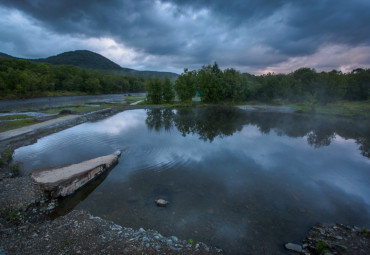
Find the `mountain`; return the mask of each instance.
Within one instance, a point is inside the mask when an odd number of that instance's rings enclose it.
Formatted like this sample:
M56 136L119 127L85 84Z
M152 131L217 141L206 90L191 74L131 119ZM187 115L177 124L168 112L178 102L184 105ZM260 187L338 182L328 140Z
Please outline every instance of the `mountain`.
M163 78L167 77L174 80L178 77L178 74L169 72L145 71L140 71L128 68L124 68L115 63L107 58L97 53L86 50L76 50L62 53L58 55L42 59L35 59L31 61L44 62L56 65L72 65L87 69L100 70L106 73L110 73L118 75L132 76L144 78L155 77Z
M45 58L41 59L37 59L31 60L37 62L44 62L49 63L55 65L72 65L87 69L110 70L120 70L121 68L119 65L108 59L99 54L86 50L77 50L75 51L65 52L58 55Z
M105 57L97 53L86 50L76 50L62 53L55 56L51 56L46 58L34 59L28 59L35 62L40 62L47 63L55 65L72 65L87 69L93 70L97 70L101 71L105 73L119 75L131 76L143 78L156 77L163 78L167 77L171 79L171 80L175 80L179 75L175 73L169 72L145 71L140 71L128 68L122 67ZM4 53L0 53L0 57L7 58L16 58Z
M4 53L0 52L0 58L9 58L14 59L16 58L12 56Z

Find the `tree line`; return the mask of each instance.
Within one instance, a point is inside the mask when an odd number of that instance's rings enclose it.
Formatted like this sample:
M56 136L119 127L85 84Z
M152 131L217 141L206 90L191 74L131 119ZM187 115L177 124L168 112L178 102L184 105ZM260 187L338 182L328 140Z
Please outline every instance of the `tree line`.
M307 68L301 68L289 74L278 74L270 73L258 76L239 72L234 69L227 69L223 71L216 64L204 66L199 70L190 71L186 68L173 85L178 97L181 101L190 101L194 96L199 95L202 102L209 103L232 102L243 102L252 100L281 103L288 102L300 102L327 103L339 100L368 100L370 97L370 69L356 69L349 73L344 73L334 70L330 72L317 72L313 69Z
M50 93L63 91L74 92L80 92L88 94L103 94L114 93L141 92L145 91L145 80L141 78L104 74L98 71L89 71L79 67L68 65L54 65L43 63L35 63L27 60L19 59L10 59L0 58L0 98L20 98L42 96Z
M154 104L159 104L163 102L167 103L171 103L175 98L175 92L173 88L173 84L169 78L161 79L157 77L153 79L151 78L147 79L146 83L147 101L148 101Z

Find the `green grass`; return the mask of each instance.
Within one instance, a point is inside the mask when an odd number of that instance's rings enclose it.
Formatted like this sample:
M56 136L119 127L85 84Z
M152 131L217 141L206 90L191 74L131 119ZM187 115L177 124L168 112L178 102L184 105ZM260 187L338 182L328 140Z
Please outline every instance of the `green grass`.
M56 91L48 92L50 91L46 91L42 92L37 92L32 94L24 95L20 96L16 94L7 94L4 96L0 96L0 99L11 99L28 98L45 97L49 97L68 96L73 96L88 95L88 93L76 91Z
M314 113L324 114L329 115L337 115L349 117L361 117L370 118L370 101L339 101L337 102L331 103L324 105L317 104L314 108ZM301 104L288 104L282 106L287 106L292 108L297 111L302 112L312 112L312 106L308 103Z
M13 115L0 116L0 120L9 120L20 119L31 118L27 115L17 114Z
M70 242L68 241L64 241L62 242L61 243L61 248L63 248L70 245Z
M10 168L11 172L13 175L13 177L16 177L20 175L20 165L19 163L15 163L11 165Z
M1 218L5 219L8 224L11 223L19 221L24 219L26 216L25 212L20 211L16 209L10 208L6 209L1 210L0 215Z
M77 113L75 114L80 114L98 110L103 109L105 109L117 107L122 107L127 105L127 103L125 102L123 103L105 103L101 104L98 106L87 106L80 103L75 104L73 105L55 108L52 108L39 111L43 113L53 114L57 114L63 110L72 110L70 111Z
M122 107L122 111L127 104L128 106L128 102L121 103L104 103L98 106L87 106L81 103L77 103L69 106L60 107L41 110L38 112L52 114L57 114L63 110L67 109L77 114L81 114L98 110L118 107ZM14 114L16 115L12 115L4 116L0 117L0 120L9 120L23 118L28 118L26 119L0 122L0 132L4 132L10 130L38 123L37 120L26 115L18 114ZM30 109L23 109L24 111L28 111ZM137 102L137 97L133 97Z
M91 107L87 106L71 106L71 107L53 108L45 110L39 111L43 113L53 114L57 114L63 110L71 110L72 112L79 113L83 113L95 110L101 108L96 106Z
M12 155L13 157L14 150L10 148L9 148L4 151L2 157L3 155L3 159L7 162L10 162L12 159Z
M320 254L324 254L330 252L330 251L329 247L327 243L321 240L319 240L315 248L317 253Z
M201 102L189 101L181 102L183 101L174 101L170 103L167 103L163 102L160 104L152 104L152 103L145 100L144 100L137 105L139 105L143 106L150 105L158 106L171 107L188 107L192 106L205 105L205 104Z
M12 121L0 122L0 132L4 132L9 130L16 129L21 127L30 125L38 123L38 121L32 118L28 118L30 119L16 120Z
M361 233L366 234L368 234L369 236L370 232L367 228L363 227L361 231Z

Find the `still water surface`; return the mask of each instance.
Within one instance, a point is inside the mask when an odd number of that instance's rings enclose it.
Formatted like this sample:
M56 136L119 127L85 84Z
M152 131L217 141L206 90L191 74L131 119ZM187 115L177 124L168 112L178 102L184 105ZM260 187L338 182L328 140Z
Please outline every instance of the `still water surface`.
M92 214L106 218L127 227L156 229L164 235L175 235L183 239L192 239L220 247L230 254L284 254L283 244L287 242L300 242L311 225L321 222L338 222L346 224L370 227L370 191L369 122L304 116L291 114L245 111L233 108L210 107L206 108L133 110L123 112L102 121L82 124L43 138L33 145L23 147L15 151L15 160L23 162L25 173L33 169L78 162L111 153L117 149L124 150L119 163L111 172L74 196L62 202L59 211L62 215L73 208L89 210ZM167 208L157 207L153 200L160 197L171 201Z

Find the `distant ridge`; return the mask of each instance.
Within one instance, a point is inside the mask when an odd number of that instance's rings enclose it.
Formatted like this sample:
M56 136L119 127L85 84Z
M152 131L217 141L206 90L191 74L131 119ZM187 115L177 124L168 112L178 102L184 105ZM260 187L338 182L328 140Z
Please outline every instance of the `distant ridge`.
M57 55L45 58L35 59L29 59L30 61L47 63L55 65L72 65L87 69L93 70L97 70L112 74L119 75L131 76L143 78L156 77L163 78L167 77L174 80L180 75L170 72L144 71L140 71L128 68L124 68L115 63L107 58L97 53L91 51L85 50L76 50L62 53ZM4 53L0 53L0 57L5 58L17 58Z
M7 58L16 59L16 58L12 56L5 53L0 52L0 58Z
M40 62L44 62L49 63L55 65L72 65L88 69L111 70L120 70L121 68L119 65L99 54L86 50L77 50L75 51L71 51L62 53L55 56L51 56L47 58L39 59L35 59L32 61Z

